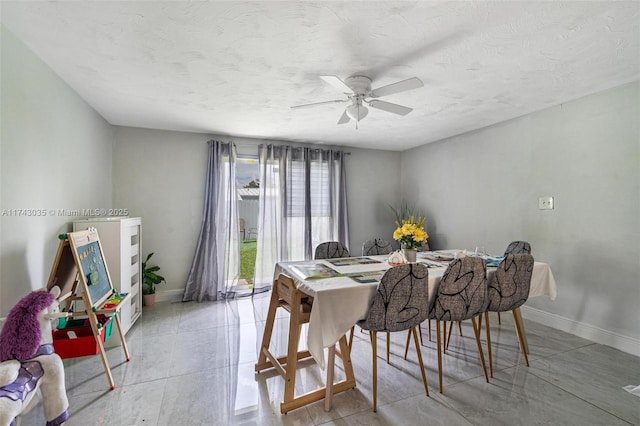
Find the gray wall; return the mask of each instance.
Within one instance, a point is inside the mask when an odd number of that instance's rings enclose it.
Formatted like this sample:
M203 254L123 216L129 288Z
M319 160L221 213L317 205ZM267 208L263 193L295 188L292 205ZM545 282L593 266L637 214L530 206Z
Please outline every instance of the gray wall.
M123 127L115 127L113 158L113 186L114 206L129 209L131 215L143 217L143 253L155 252L153 262L161 267L168 284L158 288L157 298L176 300L181 298L193 257L201 223L207 159L207 141L212 138L225 141L234 141L237 145L239 154L257 155L257 144L279 142ZM390 239L393 231L393 217L388 205L396 203L399 191L398 172L400 153L393 152L344 148L352 154L347 157L347 188L349 200L350 249L360 255L362 242L373 235L384 235Z
M397 206L400 201L400 187L398 178L400 166L400 152L359 149L352 148L347 150L352 153L349 159L347 172L348 186L348 197L350 237L350 252L354 255L361 255L363 242L368 239L378 237L393 241L392 235L395 228L394 222L395 218L390 206Z
M42 288L48 279L58 244L57 234L71 230L69 223L76 218L59 213L58 209L110 208L112 199L111 180L112 127L91 108L20 41L2 26L1 31L1 117L0 174L1 178L0 205L3 211L0 221L0 316L5 315L18 300L32 290ZM11 209L37 209L46 216L12 216Z
M143 255L154 252L152 263L160 266L167 283L158 287L157 299L161 299L161 295L184 287L193 256L202 218L203 198L207 159L207 136L196 134L122 127L114 127L115 133L113 156L113 189L114 205L129 209L131 215L142 217L142 245Z
M428 214L428 228L433 246L471 249L482 244L491 253L502 253L510 240L521 239L530 241L536 259L550 264L558 286L558 299L552 302L546 297L531 299L527 304L531 309L525 315L556 327L636 353L640 353L640 243L640 155L639 108L640 84L635 82L483 129L404 152L401 159L401 182L405 197L413 196ZM538 199L542 196L554 196L555 210L538 210Z

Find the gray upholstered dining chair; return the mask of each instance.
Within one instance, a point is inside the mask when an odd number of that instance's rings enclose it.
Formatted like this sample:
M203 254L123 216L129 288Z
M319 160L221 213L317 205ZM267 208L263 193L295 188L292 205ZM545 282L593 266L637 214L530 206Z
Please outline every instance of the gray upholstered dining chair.
M526 241L512 241L508 246L505 251L504 256L506 256L509 254L531 254L531 245Z
M320 243L316 248L314 255L314 259L328 259L337 258L350 257L350 254L347 248L340 242L334 241ZM349 347L351 347L354 338L355 326L352 326L351 331L350 337L348 343Z
M420 246L417 247L417 251L431 251L430 244L429 246L428 240L426 240L421 242Z
M383 255L391 253L395 250L392 245L389 241L379 238L376 238L367 240L363 243L362 252L362 256Z
M485 312L488 304L487 289L486 266L484 259L475 257L466 257L452 261L449 265L442 278L434 301L429 313L428 318L436 321L440 394L443 392L442 367L442 355L443 343L441 337L440 321L459 321L471 319L475 335L477 347L485 378L488 382L488 378L484 356L480 340L480 330L475 318Z
M314 259L328 259L335 258L350 257L350 253L344 244L340 242L336 241L330 241L321 243L317 246L315 250Z
M373 366L373 412L377 411L377 332L395 332L407 330L413 335L426 394L429 395L427 380L416 329L418 325L428 317L428 269L425 265L418 263L400 265L387 270L381 279L365 319L359 321L358 326L370 332Z
M531 246L529 242L525 241L516 240L511 242L507 247L503 256L507 256L509 254L531 254ZM497 312L498 324L501 324L501 320L500 311Z
M488 285L488 295L489 303L485 315L485 324L491 377L493 377L493 365L490 332L489 312L503 312L512 311L514 318L517 336L527 367L529 364L525 341L525 333L519 308L528 300L534 263L534 258L529 254L509 254L503 259Z

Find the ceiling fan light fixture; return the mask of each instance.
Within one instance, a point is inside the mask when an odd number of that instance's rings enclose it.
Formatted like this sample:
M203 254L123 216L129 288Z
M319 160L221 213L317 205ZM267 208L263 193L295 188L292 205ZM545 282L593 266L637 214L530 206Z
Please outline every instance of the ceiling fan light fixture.
M357 104L353 104L346 108L346 114L353 120L358 122L362 119L367 116L368 112L368 108L359 103Z

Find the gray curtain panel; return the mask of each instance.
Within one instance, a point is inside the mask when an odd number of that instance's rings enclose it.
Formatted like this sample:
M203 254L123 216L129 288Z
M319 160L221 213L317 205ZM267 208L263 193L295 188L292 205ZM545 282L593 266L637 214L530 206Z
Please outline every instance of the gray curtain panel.
M212 140L208 142L209 151L202 224L194 257L182 301L197 301L214 300L235 297L240 271L239 221L238 219L236 181L235 172L236 150L234 143L226 143Z
M347 244L349 238L345 166L345 153L341 151L314 149L306 147L299 147L268 145L259 145L260 189L256 267L254 285L254 292L272 285L275 264L280 261L305 260L312 259L315 246L324 241L340 241Z

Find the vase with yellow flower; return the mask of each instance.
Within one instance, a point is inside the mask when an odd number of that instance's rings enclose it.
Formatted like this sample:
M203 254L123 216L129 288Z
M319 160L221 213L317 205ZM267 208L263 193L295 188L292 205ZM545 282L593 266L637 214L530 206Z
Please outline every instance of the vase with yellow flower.
M423 242L427 240L428 235L424 228L425 217L416 217L411 214L408 218L400 220L401 222L396 221L396 225L397 227L393 234L393 238L401 244L405 256L408 262L416 262L417 249L421 244Z

